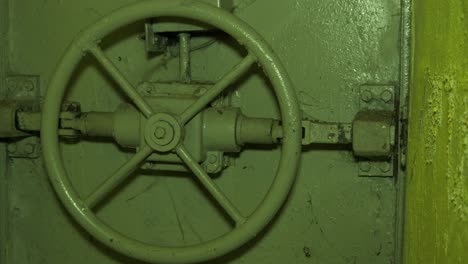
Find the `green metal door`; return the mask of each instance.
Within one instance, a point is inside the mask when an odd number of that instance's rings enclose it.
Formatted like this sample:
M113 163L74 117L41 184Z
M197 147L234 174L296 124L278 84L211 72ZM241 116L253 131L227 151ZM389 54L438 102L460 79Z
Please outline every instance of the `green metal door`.
M304 119L335 124L351 124L363 107L373 101L394 102L398 111L400 94L404 89L405 56L401 56L404 37L401 26L406 10L400 0L331 1L327 0L235 0L230 12L251 26L267 41L281 61L293 84ZM303 145L296 180L285 203L270 223L249 242L229 253L206 263L377 263L381 264L400 263L400 188L403 175L395 161L396 166L359 160L349 144L322 144ZM5 140L0 149L1 263L145 263L110 249L81 227L68 213L51 186L38 139L33 137L27 141ZM232 227L228 217L191 173L146 168L137 171L110 194L95 210L97 217L119 232L144 243L172 247L186 247L208 241L230 231ZM24 80L32 81L35 99L44 98L59 60L78 33L114 10L135 2L131 0L71 1L56 0L30 1L1 1L2 53L2 75L5 85L0 86L0 95L5 98L25 88ZM147 19L123 27L109 35L101 45L110 60L133 83L170 83L181 79L180 53L172 48L162 54L148 51L146 27ZM281 151L276 145L248 145L241 152L225 156L226 168L211 177L241 212L251 214L263 199L274 179ZM60 139L62 161L77 192L86 197L133 154L110 139L91 137L84 140L65 138ZM218 80L245 56L245 50L227 34L209 28L206 32L191 33L190 80L199 83L212 83ZM95 111L111 112L128 99L105 69L90 56L85 56L74 71L66 95L66 100L80 103L82 112ZM258 67L254 67L226 91L231 104L250 117L280 119L280 110L268 76ZM170 34L161 34L171 41L178 39ZM223 131L211 137L227 137Z

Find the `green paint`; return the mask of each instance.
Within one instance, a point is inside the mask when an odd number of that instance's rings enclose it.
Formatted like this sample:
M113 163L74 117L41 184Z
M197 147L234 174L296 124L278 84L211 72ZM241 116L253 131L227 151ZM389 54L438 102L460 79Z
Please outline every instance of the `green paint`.
M399 83L399 50L400 0L331 1L327 0L237 0L235 14L261 34L281 60L291 78L305 115L311 118L330 122L351 123L359 108L357 91L362 84L385 83ZM249 243L230 254L210 263L328 263L347 264L352 263L387 264L393 261L395 218L395 179L358 178L356 161L349 150L304 147L297 180L285 205L271 223ZM172 247L193 245L214 239L230 231L229 222L209 197L194 181L195 175L141 172L113 193L98 209L97 217L125 235L149 244ZM102 264L141 263L109 249L88 235L66 212L51 187L42 160L13 159L8 161L8 174L8 212L9 252L6 263L97 263ZM117 8L136 2L131 0L31 1L10 1L8 17L10 24L9 72L40 75L44 94L60 59L70 42L84 29ZM252 148L235 157L235 163L213 179L244 214L252 213L265 195L273 180L280 157L280 149ZM120 29L102 42L105 53L134 86L143 81L170 82L180 77L178 56L148 57L139 35L143 30L143 23L136 23ZM131 157L131 153L111 143L94 139L80 142L61 142L63 162L78 193L85 198L114 171ZM84 111L114 111L126 98L92 58L86 57L73 75L66 99L80 102ZM216 32L216 42L192 52L190 61L193 81L213 82L221 78L246 55L234 41ZM278 119L280 111L270 85L261 70L252 67L241 82L237 83L233 104L249 117ZM195 47L212 39L205 37L191 37L191 44Z
M466 263L468 256L467 246L468 240L468 91L468 2L461 0L440 1L436 0L414 0L414 21L413 65L412 76L409 145L407 200L405 246L405 260L407 264L428 263L449 264Z

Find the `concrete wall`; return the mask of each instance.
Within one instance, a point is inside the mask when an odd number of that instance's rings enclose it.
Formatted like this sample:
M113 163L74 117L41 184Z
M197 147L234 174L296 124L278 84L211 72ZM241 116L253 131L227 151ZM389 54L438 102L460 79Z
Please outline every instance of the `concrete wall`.
M468 243L468 16L468 0L414 0L413 70L412 75L409 141L409 149L406 218L405 251L405 263L410 264L430 263L445 264L467 263L468 255L467 247Z

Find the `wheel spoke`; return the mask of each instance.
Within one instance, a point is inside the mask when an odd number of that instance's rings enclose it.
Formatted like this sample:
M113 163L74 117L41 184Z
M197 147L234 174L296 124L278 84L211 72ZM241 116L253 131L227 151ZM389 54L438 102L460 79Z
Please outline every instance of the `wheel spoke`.
M147 118L153 114L153 111L151 107L145 100L136 90L133 86L108 57L104 53L100 47L96 43L96 45L91 46L89 50L105 69L119 85L122 89L127 95L130 99Z
M108 178L94 191L85 199L85 203L91 208L92 208L104 199L110 192L127 178L131 175L132 172L136 171L148 156L152 154L152 149L146 145L129 160L117 170L113 174L112 176Z
M190 106L182 113L180 118L182 124L186 124L188 122L198 113L217 97L221 93L228 87L244 74L251 66L257 60L253 55L249 54L237 65L228 73L222 77L219 81L204 94L194 103Z
M217 202L227 213L235 222L238 226L239 225L245 222L245 218L241 214L235 206L216 185L210 177L198 163L191 155L183 145L177 147L177 153L179 156L187 165L193 172L198 179L202 184L210 193Z

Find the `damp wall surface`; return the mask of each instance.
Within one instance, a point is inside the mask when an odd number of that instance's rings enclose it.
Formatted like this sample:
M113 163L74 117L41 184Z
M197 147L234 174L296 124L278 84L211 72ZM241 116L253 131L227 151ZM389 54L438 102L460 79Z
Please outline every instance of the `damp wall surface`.
M467 263L468 253L468 104L468 0L413 0L413 52L410 109L408 170L405 239L405 263L410 264L428 263L447 264Z

